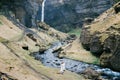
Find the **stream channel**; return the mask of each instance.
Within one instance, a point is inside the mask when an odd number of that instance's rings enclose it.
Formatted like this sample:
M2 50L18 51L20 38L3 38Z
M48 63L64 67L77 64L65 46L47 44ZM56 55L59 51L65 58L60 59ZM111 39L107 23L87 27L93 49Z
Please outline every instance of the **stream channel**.
M61 42L56 42L54 43L53 43L51 47L47 50L42 53L40 53L38 52L33 55L35 58L35 59L40 60L43 64L43 65L53 68L60 68L60 66L61 62L65 62L66 64L66 69L72 72L78 73L79 74L81 73L86 69L90 67L93 67L91 68L98 72L101 72L102 73L102 77L105 79L112 80L120 80L120 72L117 72L112 70L108 68L103 68L97 65L85 63L83 62L70 59L65 58L61 58L57 57L58 55L57 51L56 53L53 52L57 49L58 49L63 46L63 44ZM65 45L66 45L65 43L64 46Z

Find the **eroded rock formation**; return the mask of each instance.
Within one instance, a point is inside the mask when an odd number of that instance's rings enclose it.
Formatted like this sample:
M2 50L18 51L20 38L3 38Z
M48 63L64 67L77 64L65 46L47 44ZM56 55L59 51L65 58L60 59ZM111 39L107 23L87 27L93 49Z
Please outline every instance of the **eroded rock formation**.
M93 18L97 17L99 14L103 13L103 12L111 7L113 3L113 0L54 0L50 1L52 0L47 0L46 2L45 13L46 11L45 16L45 21L49 24L62 31L68 31L72 28L79 27L81 27L83 23L85 18L91 18L89 17ZM65 29L60 29L63 28Z
M90 17L94 18L96 17L103 12L112 6L113 2L113 0L47 0L45 3L45 22L50 25L62 31L68 31L72 28L79 27L83 24L84 20L86 17ZM14 18L18 19L21 23L28 27L36 27L38 22L40 22L41 18L41 6L42 0L10 0L3 0L1 1L5 3L3 4L7 4L7 6L3 6L3 10L6 10L7 14L9 14Z
M119 65L120 61L120 9L119 5L120 7L120 2L118 3L111 8L105 12L91 23L90 25L85 25L83 28L80 39L82 43L82 44L86 49L91 51L93 54L101 56L100 57L100 64L103 66L112 68L112 69L120 71L120 63Z

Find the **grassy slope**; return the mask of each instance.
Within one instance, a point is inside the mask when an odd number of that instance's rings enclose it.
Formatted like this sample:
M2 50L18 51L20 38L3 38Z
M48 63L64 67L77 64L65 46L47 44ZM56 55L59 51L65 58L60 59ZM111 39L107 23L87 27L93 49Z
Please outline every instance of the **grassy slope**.
M74 29L67 33L70 34L74 34L78 37L79 37L81 32L81 28L78 28Z
M66 71L64 75L57 74L57 72L60 70L58 69L54 69L43 66L40 62L36 61L34 58L29 55L31 52L35 52L39 50L40 47L34 45L37 43L35 42L26 36L23 36L23 31L18 28L3 16L0 16L0 20L2 23L2 25L0 25L0 36L2 41L0 42L0 72L1 71L18 79L19 80L85 80L84 78L79 75L76 74L68 71ZM44 34L40 32L37 32L42 39L52 39L50 40L43 40L48 43L49 45L50 41L54 41L54 38L51 37L46 35L42 35ZM22 48L23 45L27 45L29 48L29 50L28 51L23 49ZM39 40L39 44L44 44L42 40L41 39L37 39ZM8 43L3 44L1 42L5 42L5 40L8 40ZM22 37L24 38L21 38Z
M81 61L89 63L98 64L99 64L99 59L96 57L91 54L93 53L89 53L91 52L85 50L82 46L78 38L73 42L71 43L71 47L69 46L65 48L67 49L64 49L63 53L64 51L65 55L64 54L60 54L60 56L62 56L72 59ZM81 29L82 28L78 28L74 29L67 33L70 34L74 34L78 37L80 37Z
M72 59L81 61L89 63L98 64L99 64L99 59L91 54L90 52L85 50L82 46L79 40L79 38L76 39L76 40L71 43L70 44L69 46L65 48L63 52L66 54L60 54L60 56L62 56Z

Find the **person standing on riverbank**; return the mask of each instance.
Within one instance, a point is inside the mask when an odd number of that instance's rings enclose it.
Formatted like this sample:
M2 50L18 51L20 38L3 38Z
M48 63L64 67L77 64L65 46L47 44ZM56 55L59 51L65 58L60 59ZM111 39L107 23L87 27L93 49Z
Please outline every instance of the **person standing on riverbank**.
M60 72L62 75L65 71L65 62L62 62L60 66Z

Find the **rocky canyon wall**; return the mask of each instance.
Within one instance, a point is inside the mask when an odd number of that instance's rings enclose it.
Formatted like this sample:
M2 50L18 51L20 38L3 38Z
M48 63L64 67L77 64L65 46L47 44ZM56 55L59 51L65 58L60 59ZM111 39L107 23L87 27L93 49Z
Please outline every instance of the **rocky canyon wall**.
M85 48L93 53L93 54L98 55L99 55L100 59L100 64L105 67L109 67L115 70L120 71L120 63L119 65L120 61L120 2L118 3L108 10L101 15L90 24L83 27L80 39L81 42L84 47Z
M46 11L45 16L45 22L46 22L52 26L53 26L58 29L62 31L68 31L72 28L79 27L81 27L86 17L87 18L94 18L98 16L99 14L103 13L103 12L111 7L113 3L113 0L54 0L50 1L52 0L47 0L46 2L45 13Z
M81 27L83 23L85 18L94 18L96 17L112 6L113 2L113 0L46 0L45 7L45 22L54 27L62 31L68 31L72 28L79 27ZM3 10L4 10L8 11L8 8L13 11L11 12L9 11L9 13L13 15L12 13L14 13L15 17L16 18L22 23L28 27L36 27L38 22L40 22L41 16L41 6L42 0L10 0L3 0L1 1L5 4L7 4L7 6L3 6Z

